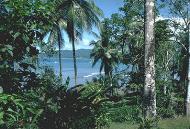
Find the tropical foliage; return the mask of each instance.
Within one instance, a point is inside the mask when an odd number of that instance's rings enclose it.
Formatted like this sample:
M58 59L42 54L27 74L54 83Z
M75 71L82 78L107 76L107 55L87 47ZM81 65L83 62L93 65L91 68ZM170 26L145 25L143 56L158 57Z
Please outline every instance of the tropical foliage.
M190 110L189 69L189 29L190 23L189 19L190 5L189 1L177 0L166 0L162 1L148 0L124 0L123 5L116 14L112 14L110 18L102 18L102 11L95 5L94 0L0 0L0 128L5 129L91 129L109 127L110 123L117 122L123 122L134 123L138 125L140 129L158 128L159 123L159 119L174 118L184 115L189 115ZM93 66L100 62L100 75L84 84L77 85L77 63L75 50L75 46L83 37L83 31L95 35L97 40L90 42L93 48L91 52L91 57L93 61ZM75 85L71 86L69 76L66 81L62 78L68 74L62 72L62 58L61 51L66 43L64 38L67 36L72 45L75 81ZM58 49L59 55L59 76L55 75L54 71L49 68L40 69L37 64L39 58L41 53L45 52L52 56L51 52L57 52ZM162 16L162 9L166 9L174 17L173 19ZM96 27L101 31L96 34L92 31ZM122 67L122 71L117 70Z
M110 23L109 19L106 19L102 24L102 26L100 36L100 40L96 41L92 41L91 44L92 45L94 45L94 49L92 50L91 57L93 57L93 66L100 60L101 60L100 73L101 73L103 69L106 76L111 76L112 74L113 68L117 66L117 64L119 64L121 54L119 53L115 47L114 42L113 40L112 42L110 35L111 37L112 32L111 31Z

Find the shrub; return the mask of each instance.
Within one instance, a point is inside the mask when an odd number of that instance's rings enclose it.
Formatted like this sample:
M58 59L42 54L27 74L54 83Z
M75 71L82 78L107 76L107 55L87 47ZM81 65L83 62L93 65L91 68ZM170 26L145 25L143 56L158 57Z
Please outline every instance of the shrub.
M103 96L107 89L103 88L99 83L90 83L86 85L81 85L68 89L68 81L64 84L60 79L55 76L51 70L46 70L46 72L39 77L36 87L21 93L18 95L14 94L10 95L6 94L0 94L0 106L1 104L0 113L0 128L7 129L62 129L60 128L67 129L87 129L100 128L106 125L108 125L109 119L106 112L102 108L102 103L108 100Z
M35 89L35 90L31 93L36 94L31 96L36 96L35 98L35 102L38 101L38 105L40 105L43 110L42 114L39 118L38 125L40 129L58 129L62 128L67 129L91 129L104 126L108 123L107 115L105 111L101 110L102 104L103 102L107 100L104 96L106 89L102 87L99 83L91 83L84 85L79 85L75 87L68 89L68 83L64 84L60 81L60 79L55 76L52 72L48 71L43 75L41 79L40 88Z
M138 129L161 129L158 127L158 123L159 119L157 118L147 119L149 118L140 118L140 124Z
M36 124L37 122L37 118L42 112L42 110L37 108L33 105L34 106L31 106L29 101L28 101L23 97L18 95L12 94L14 95L0 94L0 106L1 104L0 111L0 128L7 129L18 129L16 128L23 129L33 129L37 128Z
M140 113L140 109L139 106L135 105L129 105L127 101L125 100L120 101L115 103L116 102L108 102L105 104L104 105L104 111L105 109L108 113L108 117L109 116L112 122L124 122L128 121L133 122L137 121L139 117L141 112Z

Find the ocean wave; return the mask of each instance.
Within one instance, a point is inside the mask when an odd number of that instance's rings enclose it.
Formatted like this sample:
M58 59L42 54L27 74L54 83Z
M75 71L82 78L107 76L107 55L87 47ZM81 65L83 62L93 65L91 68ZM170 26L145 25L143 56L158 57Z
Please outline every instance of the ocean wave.
M94 76L95 75L90 74L82 77L87 78Z
M96 76L100 74L99 72L94 72L96 73L92 73L88 75L82 77L87 78L94 76ZM101 74L104 74L104 72L101 72Z

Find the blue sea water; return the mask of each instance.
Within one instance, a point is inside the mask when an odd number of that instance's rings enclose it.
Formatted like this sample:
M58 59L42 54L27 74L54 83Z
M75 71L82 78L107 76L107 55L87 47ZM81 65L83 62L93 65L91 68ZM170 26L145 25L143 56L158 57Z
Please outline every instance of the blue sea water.
M93 67L92 66L92 60L90 59L82 58L78 58L77 61L77 72L78 70L77 84L83 84L87 81L91 81L93 77L97 77L100 73L99 71L100 67L100 62L96 62L98 63ZM62 70L63 80L65 81L68 76L70 79L70 86L74 85L74 76L73 59L71 58L62 58ZM51 58L46 57L39 59L40 65L40 67L48 66L49 67L53 69L56 75L59 75L59 59L57 58ZM128 66L122 65L120 65L118 69L118 71L120 71L126 68ZM103 72L102 73L103 75Z
M93 68L92 65L92 60L90 59L81 58L77 59L77 67L78 75L77 82L78 84L82 84L86 82L86 81L90 81L92 78L98 76L100 72L99 73L100 62L98 62ZM68 76L70 79L70 83L71 85L74 84L74 76L73 59L71 58L62 58L62 72L63 78L65 81ZM49 67L53 69L56 75L59 75L59 59L57 58L51 58L46 57L39 59L40 61L40 67L48 66Z

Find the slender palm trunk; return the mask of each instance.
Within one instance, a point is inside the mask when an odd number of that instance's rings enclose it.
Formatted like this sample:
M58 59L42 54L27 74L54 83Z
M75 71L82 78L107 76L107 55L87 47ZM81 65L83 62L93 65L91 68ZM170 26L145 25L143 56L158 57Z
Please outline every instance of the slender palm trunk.
M110 62L106 60L105 62L106 62L104 66L104 70L105 76L109 77L110 76L112 75L111 69L112 71L112 69L109 63Z
M164 77L164 81L165 83L163 87L163 92L165 96L167 93L167 84L166 86L167 82L167 75L165 73Z
M109 69L107 65L105 65L104 70L105 76L108 77L109 77Z
M189 118L190 116L190 23L188 23L187 29L188 29L187 33L189 34L187 34L188 40L188 46L189 44L188 49L188 84L187 91L186 106L186 114ZM187 8L188 14L189 15L189 12ZM189 18L189 16L187 17Z
M70 30L70 33L72 45L73 58L74 72L75 85L77 85L77 70L76 57L75 43L75 38L74 25L74 21L71 21L69 25L70 27L69 26Z
M59 76L60 76L60 78L62 78L62 62L61 62L62 60L61 60L61 49L59 44ZM60 43L59 43L60 44Z
M154 11L154 0L145 0L145 78L144 95L144 113L145 117L149 118L157 116L156 115L156 97L155 80L155 65L154 63L155 59L155 55L154 51L155 47L154 34L154 24L155 20Z
M59 28L59 26L57 31L58 31L57 35L58 33L58 40L59 54L59 74L61 80L62 78L62 66L61 53L61 45L62 41L61 37L62 39L61 34L61 30Z
M72 43L73 57L74 69L74 73L75 85L77 85L77 68L76 59L76 55L75 44L74 39L72 39Z

